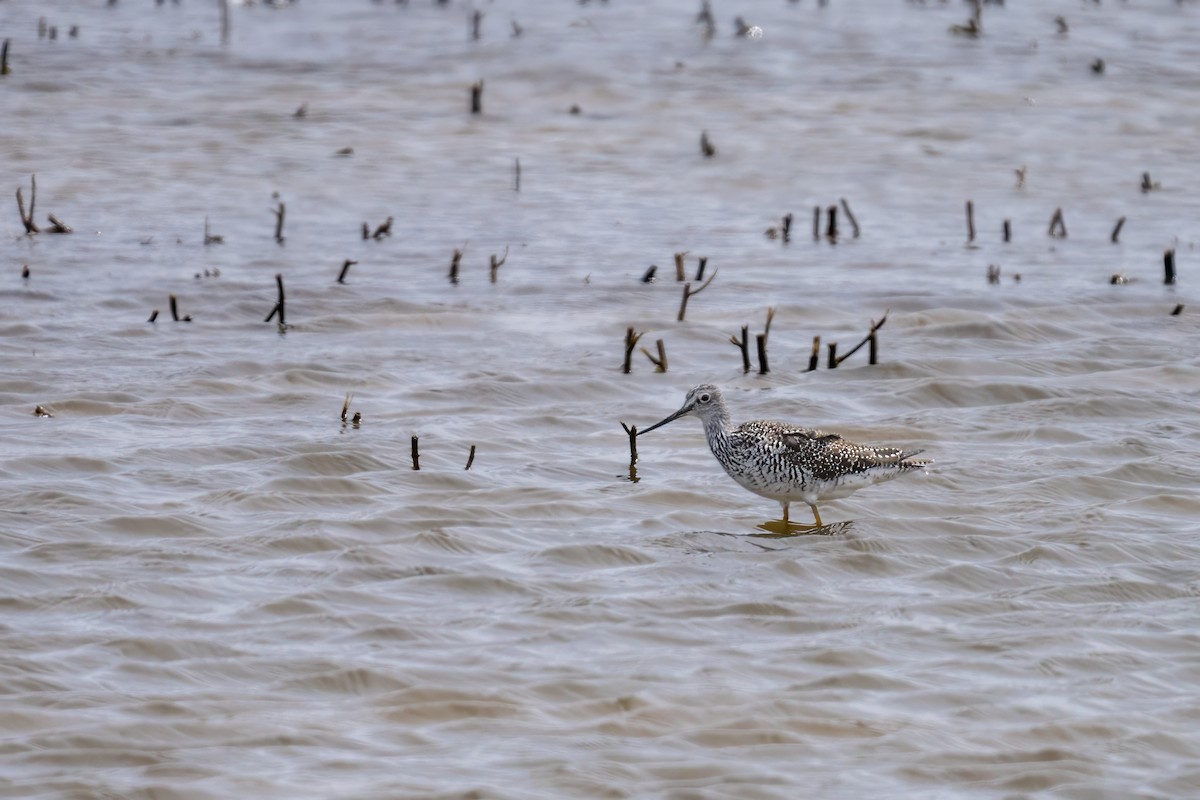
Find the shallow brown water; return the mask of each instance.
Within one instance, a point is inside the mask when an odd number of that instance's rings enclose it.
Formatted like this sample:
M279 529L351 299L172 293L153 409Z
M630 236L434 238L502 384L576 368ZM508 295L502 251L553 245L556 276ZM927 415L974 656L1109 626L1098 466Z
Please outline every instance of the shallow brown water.
M981 40L952 37L965 6L846 2L717 6L718 37L705 45L691 3L486 4L482 40L470 42L468 6L303 0L291 9L234 8L232 41L222 49L211 4L9 3L0 6L14 72L0 80L0 187L38 185L38 221L53 212L76 232L26 237L12 208L1 214L0 343L0 797L41 798L797 798L1178 798L1200 794L1200 535L1196 251L1196 6L1166 2L987 9ZM676 409L691 384L723 385L735 418L782 417L870 442L925 448L935 467L822 507L827 536L761 536L779 508L734 486L706 451L699 424L685 419L644 438L633 483L620 421L646 426ZM886 312L877 367L861 352L835 370L805 371L813 335L850 347ZM672 253L686 250L719 272L680 324ZM810 211L846 197L863 236L813 241ZM771 306L770 375L744 374L730 334L759 331ZM666 344L670 370L658 375L640 353L622 375L622 338L629 325ZM283 273L289 328L265 323ZM786 211L797 215L789 245L762 236ZM358 228L392 215L394 236L364 243ZM276 190L287 205L286 244L272 241ZM468 85L485 78L484 115L467 114ZM1180 283L1163 286L1162 251L1175 247ZM764 29L759 40L732 37L735 14ZM346 427L337 418L346 392L365 423ZM967 247L963 202L974 199L978 239ZM497 284L488 283L488 256L509 247ZM464 248L459 285L446 280L453 249ZM41 15L60 28L55 42L36 38ZM1045 235L1059 206L1070 236ZM719 149L711 161L698 153L701 129ZM357 260L345 286L333 282L345 258ZM193 322L170 322L169 293ZM421 471L411 470L412 436L420 436ZM203 245L204 217L225 244ZM1144 171L1163 187L1139 192Z

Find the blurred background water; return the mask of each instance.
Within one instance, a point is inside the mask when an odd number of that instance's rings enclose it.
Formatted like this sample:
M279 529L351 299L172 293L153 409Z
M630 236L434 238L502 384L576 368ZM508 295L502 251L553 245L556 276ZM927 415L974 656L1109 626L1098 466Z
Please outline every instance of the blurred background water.
M233 7L225 45L217 2L6 1L0 7L11 73L0 78L0 185L6 192L0 273L0 798L409 798L1184 797L1200 793L1200 638L1195 623L1200 581L1197 262L1200 9L1188 2L985 5L982 37L958 36L968 4L847 1L713 3L717 34L706 39L698 2L301 2ZM709 455L698 423L682 421L642 439L635 482L620 421L644 426L668 415L700 381L723 385L736 420L774 416L870 442L924 448L936 463L927 476L881 485L821 508L830 536L759 537L778 507L735 486ZM806 371L814 335L846 352L886 313L876 367L860 351L835 370ZM673 253L718 274L679 322ZM745 373L730 335L761 332L771 307L770 374ZM862 234L813 238L812 209L847 199ZM666 347L667 373L634 352L632 374L621 373L627 327ZM11 196L37 174L36 236L26 236ZM275 274L286 282L287 328L262 322L276 301ZM391 218L392 236L363 241L359 228ZM1165 249L1175 249L1179 283L1163 285ZM482 114L469 114L470 85L483 80ZM790 242L763 235L793 213ZM286 204L283 244L273 238L278 203ZM347 393L361 426L338 420ZM977 235L967 242L966 200L973 200ZM447 279L454 250L463 251L458 284ZM421 470L411 470L411 437L420 437ZM1059 208L1069 236L1046 233ZM47 234L49 212L75 232ZM171 322L169 294L192 322ZM508 251L493 285L487 264ZM735 16L759 30L734 37Z

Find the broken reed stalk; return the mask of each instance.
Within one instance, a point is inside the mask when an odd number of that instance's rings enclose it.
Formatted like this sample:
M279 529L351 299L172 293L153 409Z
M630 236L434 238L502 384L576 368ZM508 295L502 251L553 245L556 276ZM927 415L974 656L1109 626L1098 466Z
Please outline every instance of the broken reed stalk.
M482 106L482 94L485 82L481 79L471 86L471 114L481 114Z
M1004 219L1002 228L1003 234L1003 241L1007 243L1011 242L1011 221L1007 219Z
M351 266L359 263L349 259L345 259L336 281L338 284L345 284L345 279Z
M11 71L8 62L8 53L10 41L7 37L0 46L0 76L4 76L10 74Z
M380 224L372 234L372 238L377 241L385 237L391 237L391 228L395 217L389 216L384 222ZM364 231L367 229L364 223Z
M156 322L157 317L159 313L159 309L153 309L151 314L148 320L149 323L153 323Z
M464 470L469 471L472 465L475 457L476 451L476 445L472 444L469 451L468 459L464 468Z
M169 294L169 305L173 321L178 322L180 320L177 309L177 299L175 294Z
M837 206L831 205L826 209L827 217L826 237L832 241L836 240L838 235L837 220Z
M840 205L848 220L852 229L852 238L859 238L860 234L860 228L845 198L840 198Z
M657 265L651 265L643 275L641 279L641 283L651 283L655 282L655 276L657 269Z
M878 353L877 336L875 330L872 330L869 334L869 365L877 365L878 359Z
M34 221L34 215L36 200L36 174L31 175L31 188L30 203L28 213L26 213L22 191L19 186L16 192L16 197L20 216L27 234L35 234L39 232L38 227Z
M776 311L774 307L768 307L766 321L763 333L756 336L756 344L759 367L758 374L763 375L770 373L767 360L767 345L771 324Z
M715 268L713 274L698 288L692 291L690 282L685 283L680 309L677 317L677 321L684 322L688 301L691 296L699 293L709 286L718 273Z
M49 214L48 219L51 223L51 227L45 231L52 234L70 234L74 230L60 220L53 214Z
M343 424L347 423L348 412L352 397L352 393L346 393L343 405L341 411L340 418Z
M819 366L819 361L821 340L820 336L814 336L813 340L811 353L807 371L815 371Z
M505 263L509 249L507 245L506 245L504 253L498 260L495 254L490 255L490 282L494 284L497 282L497 275L499 267Z
M966 215L968 234L968 242L973 244L975 237L975 231L974 216L973 201L967 199L966 204Z
M621 424L628 436L630 451L629 474L629 480L632 482L637 482L636 465L638 458L636 443L636 439L638 432L636 426L628 426L622 420Z
M1175 257L1175 248L1164 250L1164 285L1174 285L1176 282Z
M1122 216L1117 221L1110 237L1112 243L1115 244L1119 243L1119 236L1127 217Z
M814 240L820 240L820 225L821 209L819 205L813 207L813 236Z
M642 333L637 333L633 327L629 327L626 332L625 343L625 352L623 366L623 374L630 374L632 366L632 354L639 340L644 334Z
M655 366L657 372L666 373L668 364L665 349L664 339L657 339L656 344L658 355L657 359L644 347L640 349Z
M365 241L370 239L370 228L368 223L364 221L361 228L362 238Z
M749 352L748 329L749 325L743 325L741 329L741 334L740 339L736 334L730 336L730 343L739 348L741 352L743 364L743 372L748 374L752 367Z
M286 210L284 202L280 201L277 209L273 209L276 219L275 233L274 236L276 242L281 245L284 243L283 230Z
M1052 238L1067 238L1067 232L1061 208L1056 208L1050 222L1048 233Z
M877 353L876 332L885 324L890 308L877 323L872 320L870 329L866 337L850 350L840 357L836 359L836 362L830 364L830 368L835 368L836 366L850 357L865 344L870 344L871 359L870 363L875 364L875 357Z
M697 282L703 280L708 258L706 257L699 257L698 266L695 278Z
M209 219L206 215L204 225L204 244L207 245L223 243L223 236L219 235L211 234L209 222Z
M418 437L414 435L411 438L411 448L412 470L418 472L420 468L419 463L419 454Z
M1184 304L1177 304L1174 308L1170 313L1170 315L1175 316L1180 316L1184 308Z
M830 342L827 346L828 355L827 360L827 367L830 369L836 369L838 365L837 352L837 346L836 342Z
M276 304L264 320L264 322L269 322L278 314L278 324L282 329L285 325L285 297L282 273L276 273L276 278L278 293L278 299Z
M793 215L789 212L784 215L782 219L782 240L784 244L790 243L790 231L793 219Z
M686 279L684 263L684 259L688 252L684 251L674 253L674 261L675 265L677 282L684 282Z
M456 248L453 253L450 267L448 277L451 284L457 285L459 281L458 278L460 261L462 256L462 249Z

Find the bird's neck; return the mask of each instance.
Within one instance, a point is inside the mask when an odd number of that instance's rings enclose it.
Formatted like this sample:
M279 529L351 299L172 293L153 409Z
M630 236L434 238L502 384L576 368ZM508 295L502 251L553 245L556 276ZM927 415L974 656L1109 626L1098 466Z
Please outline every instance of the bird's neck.
M727 409L722 405L712 410L703 420L706 436L710 443L725 440L730 432L730 423Z

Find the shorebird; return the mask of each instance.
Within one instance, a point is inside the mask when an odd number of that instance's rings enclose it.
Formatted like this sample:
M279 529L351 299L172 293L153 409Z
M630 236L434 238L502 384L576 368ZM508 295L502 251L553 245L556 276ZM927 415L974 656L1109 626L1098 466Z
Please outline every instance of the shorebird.
M817 526L823 526L816 503L843 498L861 488L922 469L930 462L913 458L923 451L859 445L836 435L777 421L757 420L733 426L723 397L717 386L702 384L690 390L682 407L667 418L639 432L639 436L684 416L695 415L702 420L710 450L731 478L747 490L781 503L785 526L789 521L789 503L801 500L810 506Z

